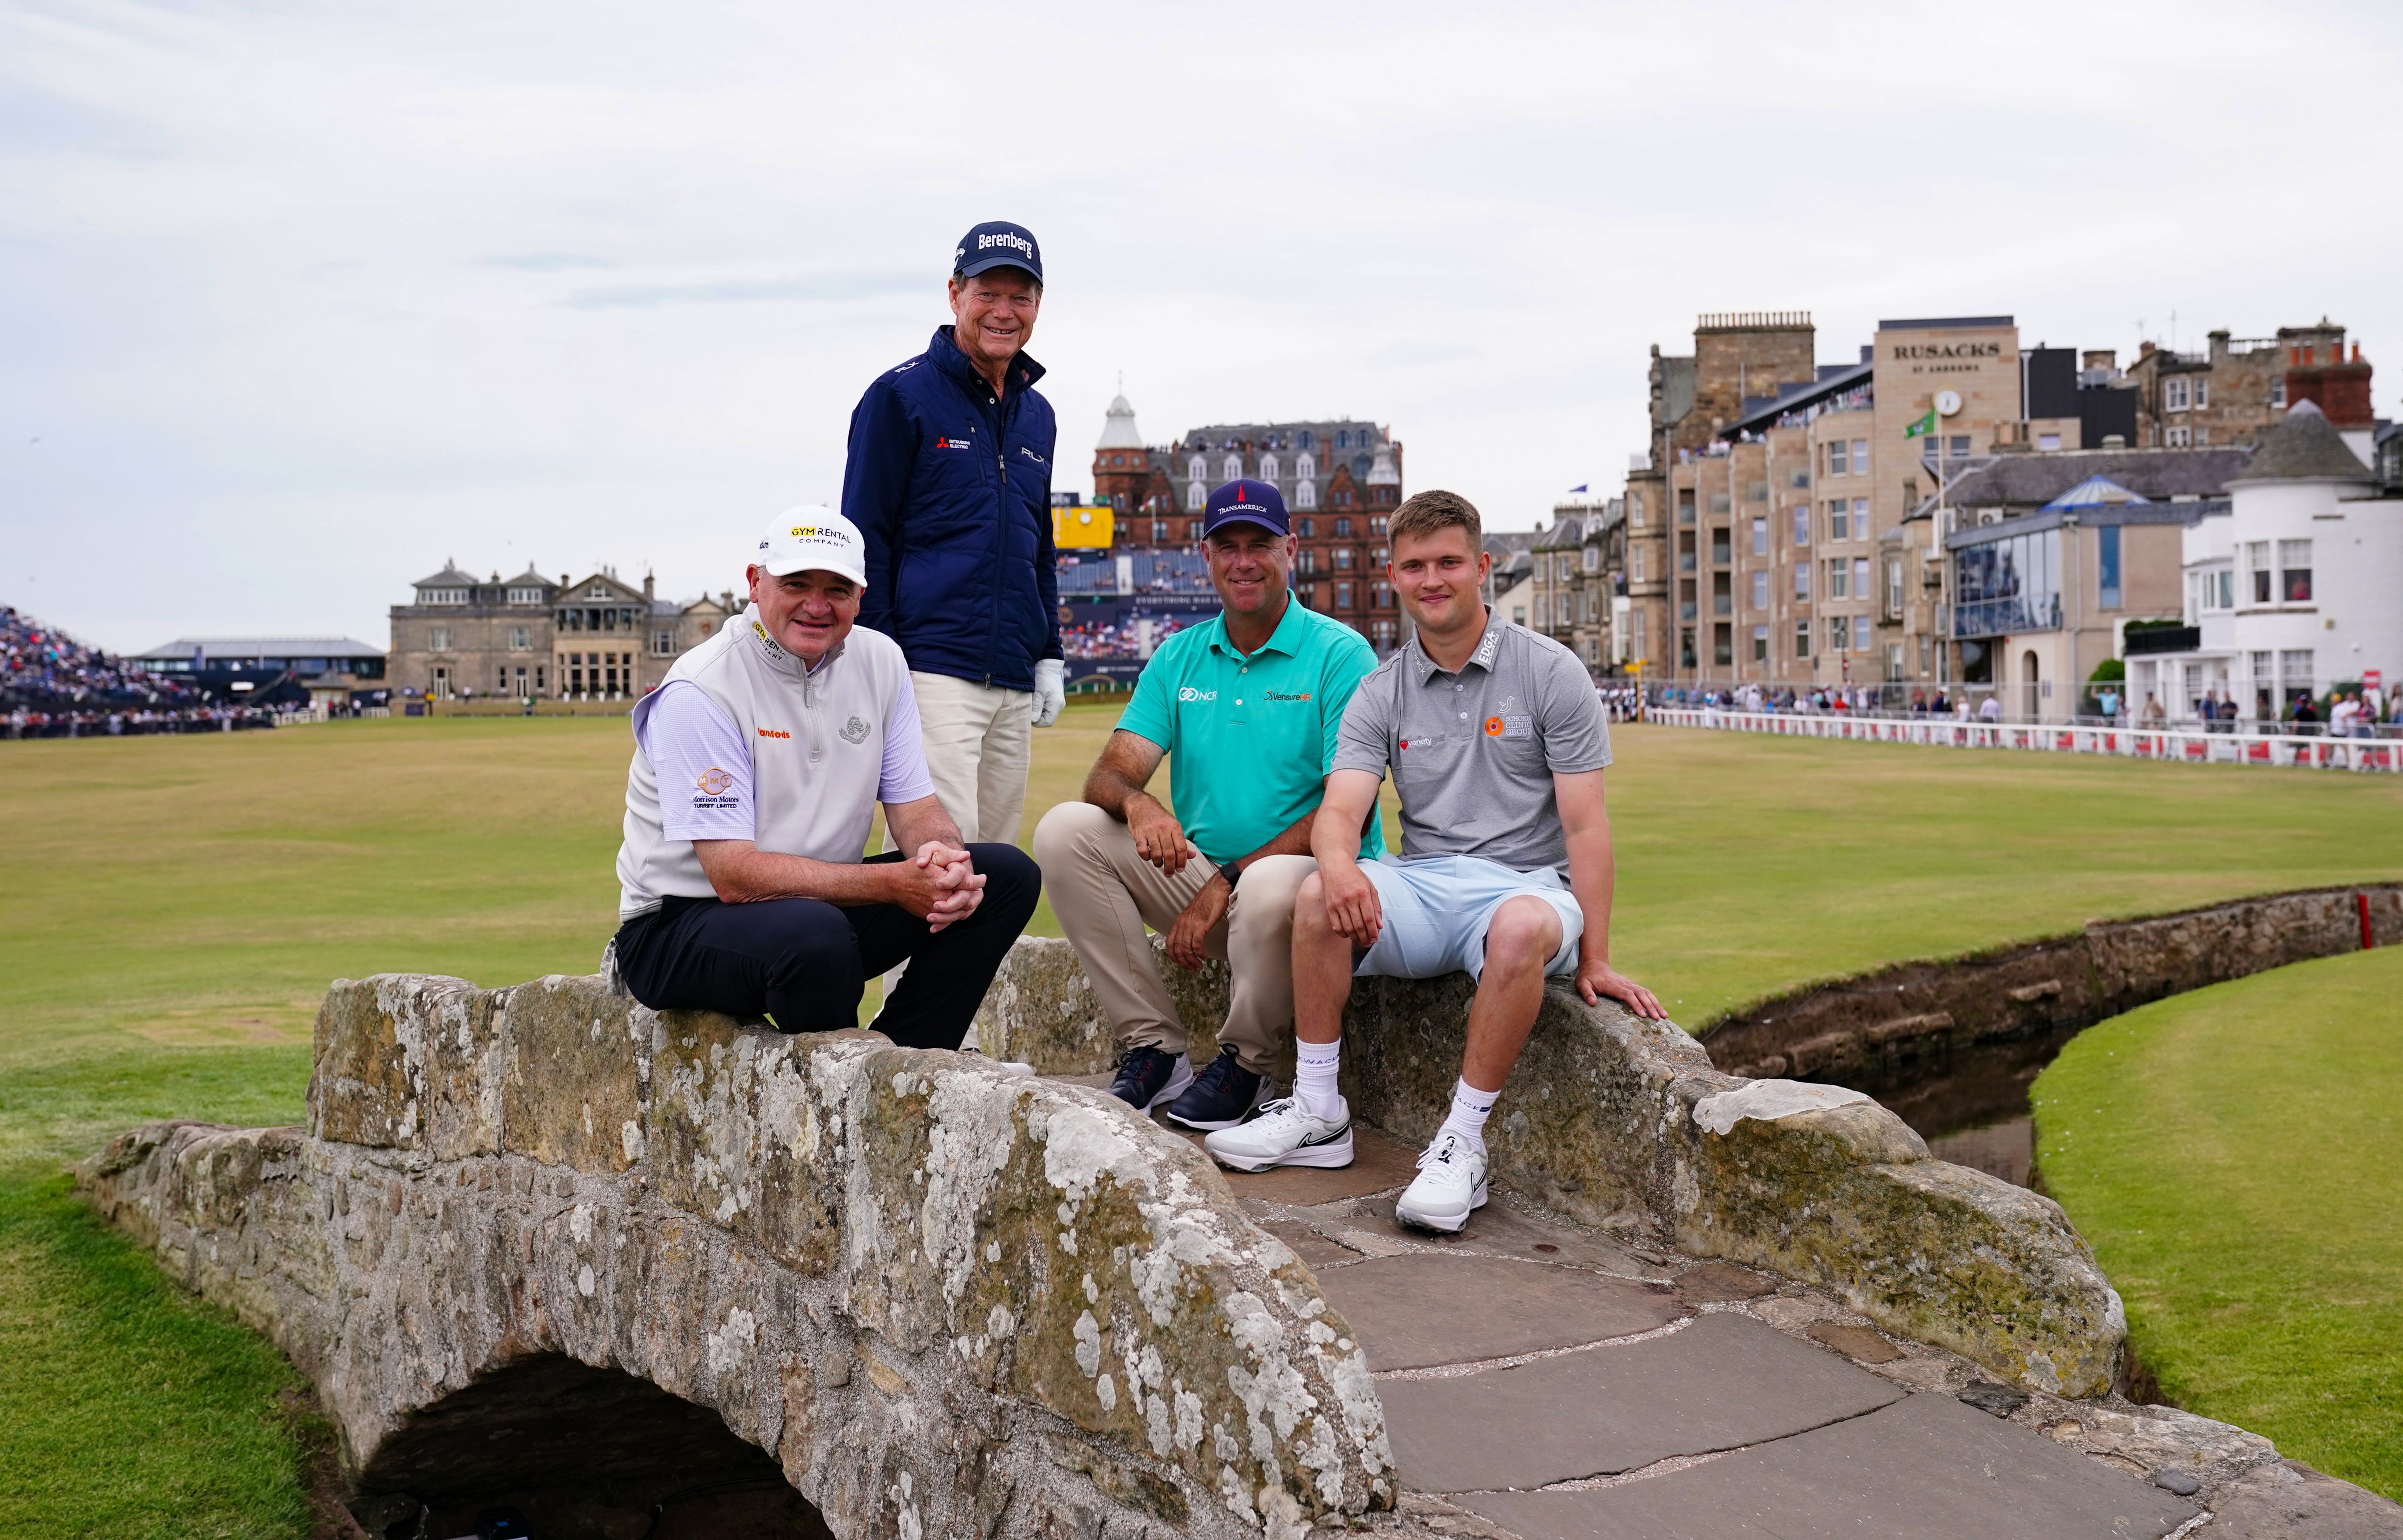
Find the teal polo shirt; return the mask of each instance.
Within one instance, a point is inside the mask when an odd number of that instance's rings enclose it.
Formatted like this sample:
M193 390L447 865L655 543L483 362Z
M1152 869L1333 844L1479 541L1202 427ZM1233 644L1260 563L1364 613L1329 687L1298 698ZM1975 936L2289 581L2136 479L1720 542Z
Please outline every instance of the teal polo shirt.
M1356 631L1291 600L1269 641L1247 659L1229 643L1223 616L1173 635L1150 659L1117 727L1159 745L1171 756L1171 799L1188 838L1219 867L1258 849L1316 807L1335 755L1343 713L1359 681L1377 666L1373 650ZM1364 860L1383 853L1381 818L1370 817L1360 850Z

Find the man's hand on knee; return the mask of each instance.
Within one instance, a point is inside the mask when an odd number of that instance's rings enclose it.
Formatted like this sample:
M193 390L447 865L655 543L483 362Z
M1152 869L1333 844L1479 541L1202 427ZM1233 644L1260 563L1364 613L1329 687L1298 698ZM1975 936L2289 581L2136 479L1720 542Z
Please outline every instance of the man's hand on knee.
M1317 909L1323 912L1327 928L1362 950L1373 946L1382 929L1382 909L1376 889L1354 860L1323 861L1316 876L1304 885L1307 895L1314 882L1318 895Z

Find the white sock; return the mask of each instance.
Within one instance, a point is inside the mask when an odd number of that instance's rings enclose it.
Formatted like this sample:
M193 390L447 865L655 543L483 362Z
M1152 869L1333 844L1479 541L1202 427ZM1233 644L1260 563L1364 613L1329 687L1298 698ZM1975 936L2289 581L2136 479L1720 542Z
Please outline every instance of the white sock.
M1444 1132L1452 1132L1482 1146L1482 1129L1500 1093L1474 1089L1464 1078L1457 1082L1449 1113L1438 1134L1438 1140Z
M1336 1042L1322 1044L1297 1041L1297 1067L1295 1095L1308 1112L1322 1118L1332 1118L1341 1103L1338 1083L1341 1051L1340 1037Z

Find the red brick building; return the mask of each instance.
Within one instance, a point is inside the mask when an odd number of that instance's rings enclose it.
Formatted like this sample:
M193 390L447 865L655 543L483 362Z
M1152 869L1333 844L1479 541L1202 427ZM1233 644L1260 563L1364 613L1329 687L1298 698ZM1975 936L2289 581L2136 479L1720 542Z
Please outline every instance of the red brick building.
M1398 643L1400 612L1384 576L1386 520L1403 496L1403 445L1377 423L1355 420L1213 425L1197 428L1166 446L1145 445L1127 399L1114 398L1094 453L1094 499L1114 508L1118 550L1199 549L1202 514L1211 489L1240 478L1275 485L1287 505L1299 547L1293 586L1305 605L1350 623L1382 652Z

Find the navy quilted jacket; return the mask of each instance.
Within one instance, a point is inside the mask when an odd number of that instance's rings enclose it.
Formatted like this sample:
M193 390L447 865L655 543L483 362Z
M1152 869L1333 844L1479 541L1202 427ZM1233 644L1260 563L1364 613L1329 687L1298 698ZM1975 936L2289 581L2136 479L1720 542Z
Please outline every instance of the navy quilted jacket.
M861 531L866 544L868 578L859 621L899 643L910 669L1021 690L1032 689L1035 660L1062 658L1049 501L1055 423L1050 404L1032 388L1044 368L1022 354L1010 365L1007 394L999 402L954 343L949 326L938 328L926 352L877 377L852 416L840 511Z

